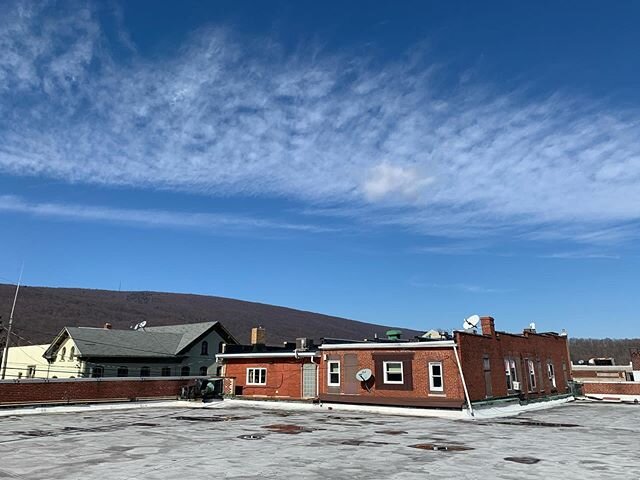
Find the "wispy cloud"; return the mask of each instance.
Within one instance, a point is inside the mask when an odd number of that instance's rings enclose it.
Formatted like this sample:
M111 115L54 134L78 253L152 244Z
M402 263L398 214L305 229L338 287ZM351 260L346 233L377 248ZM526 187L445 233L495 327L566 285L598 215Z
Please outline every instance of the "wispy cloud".
M510 291L509 289L490 288L478 285L463 283L442 284L438 283L425 282L414 280L409 282L410 286L418 288L438 289L457 290L472 293L504 293Z
M569 251L559 252L541 255L539 256L540 258L559 259L596 259L617 260L621 258L621 256L617 254L606 253L585 251L580 250L578 251Z
M640 216L640 117L637 110L618 108L595 100L558 93L536 99L519 92L497 92L489 85L462 84L442 89L432 66L411 56L380 67L363 59L315 51L286 56L274 42L242 38L222 28L203 28L188 38L172 56L152 59L141 56L125 31L109 39L94 11L84 4L4 3L0 17L0 173L41 176L72 182L176 190L212 195L284 196L341 216L346 209L360 223L404 228L429 235L472 238L508 235L537 241L558 238L593 244L627 240L637 235ZM109 54L115 41L131 53L125 62ZM123 24L116 11L115 26Z
M8 195L0 195L0 212L19 213L55 219L55 218L79 221L90 221L132 225L137 227L195 229L220 235L235 234L247 231L263 230L318 233L333 231L326 227L300 223L280 222L267 219L254 218L240 215L184 212L175 211L131 209L61 203L46 203L30 202L20 197Z

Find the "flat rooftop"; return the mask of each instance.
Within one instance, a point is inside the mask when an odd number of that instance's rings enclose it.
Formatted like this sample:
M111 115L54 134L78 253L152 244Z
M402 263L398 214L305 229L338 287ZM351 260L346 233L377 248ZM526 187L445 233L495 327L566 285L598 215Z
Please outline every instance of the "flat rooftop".
M512 417L487 420L458 420L404 417L342 411L316 412L277 410L219 402L200 409L185 407L154 407L129 410L100 410L75 413L54 413L0 417L0 479L71 479L98 480L216 478L242 479L261 478L449 479L506 478L622 479L635 477L640 469L637 441L640 407L632 405L575 403Z

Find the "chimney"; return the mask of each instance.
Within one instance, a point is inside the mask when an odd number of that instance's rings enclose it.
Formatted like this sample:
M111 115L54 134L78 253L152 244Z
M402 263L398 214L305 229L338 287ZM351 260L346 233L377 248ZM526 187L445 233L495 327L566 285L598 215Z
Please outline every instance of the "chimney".
M103 328L106 330L111 330L112 328L112 324L110 323L105 323Z
M262 326L258 326L251 329L251 345L266 345L266 330Z
M632 349L630 353L631 359L632 368L633 372L640 371L640 349Z
M480 318L482 334L488 336L495 336L495 331L494 318L490 316L485 316Z

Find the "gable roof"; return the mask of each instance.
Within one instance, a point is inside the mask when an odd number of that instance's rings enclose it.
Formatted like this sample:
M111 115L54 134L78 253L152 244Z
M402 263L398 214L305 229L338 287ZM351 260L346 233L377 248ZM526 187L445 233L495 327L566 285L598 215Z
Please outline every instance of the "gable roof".
M235 339L217 322L204 322L202 323L165 326L134 330L121 330L98 328L76 327L65 327L54 340L43 356L48 359L54 358L62 344L67 338L71 338L75 344L79 356L86 357L152 357L167 358L182 354L193 344L212 330L216 330L227 343L236 343Z

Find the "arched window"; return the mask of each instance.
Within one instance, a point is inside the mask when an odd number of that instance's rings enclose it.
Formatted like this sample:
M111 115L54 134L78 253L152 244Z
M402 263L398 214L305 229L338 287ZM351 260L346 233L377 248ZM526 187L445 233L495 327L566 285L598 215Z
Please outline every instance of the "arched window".
M70 350L69 360L73 360L75 357L75 348L73 345Z
M120 377L127 377L128 375L128 368L126 367L118 367L117 372L117 376Z
M60 361L64 361L65 360L66 352L66 347L63 347L61 351L60 360Z
M225 342L220 341L218 345L218 353L223 353Z
M181 369L181 376L189 376L190 374L190 367L188 366L183 366Z
M200 366L199 375L202 376L206 376L207 374L207 370L208 370L206 366L202 366L201 368Z
M150 375L150 367L145 366L140 368L140 376L143 377L149 377Z
M201 345L201 355L208 355L208 343L207 341L203 341Z

